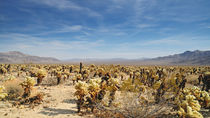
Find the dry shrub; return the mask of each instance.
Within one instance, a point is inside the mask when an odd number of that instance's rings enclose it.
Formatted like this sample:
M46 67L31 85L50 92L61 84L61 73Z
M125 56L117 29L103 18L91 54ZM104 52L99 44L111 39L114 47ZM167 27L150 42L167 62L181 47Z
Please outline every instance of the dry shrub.
M156 102L155 104L154 96L153 98L152 92L148 92L145 94L140 95L132 94L133 93L124 95L122 101L123 99L123 104L120 110L124 116L128 117L143 118L147 118L161 116L161 115L170 113L172 109L169 104L165 101L161 101L157 104Z
M29 99L30 104L41 104L43 102L44 94L45 93L37 93L36 95L30 98Z
M42 85L52 86L57 85L57 78L55 77L47 77L43 80Z
M17 79L12 79L14 80L7 81L4 83L3 84L8 95L8 99L11 100L16 100L17 98L22 96L24 92L24 90L20 85L21 81Z
M173 105L170 104L166 101L161 101L157 104L155 101L151 91L150 91L145 94L139 95L135 93L129 92L127 92L116 97L118 98L113 102L117 103L118 102L121 104L117 106L112 105L114 106L110 107L105 107L105 106L100 104L96 105L97 110L96 110L94 114L96 117L100 117L105 118L105 117L122 118L143 118L162 117L167 117L173 110ZM173 115L170 115L170 117L173 117Z
M94 112L94 116L98 118L127 118L123 115L124 114L119 111L115 110L110 110L106 108L102 105L97 105L97 107L95 108L97 108Z
M194 85L197 85L198 83L198 76L194 75L190 75L186 77L187 81L187 83Z
M13 105L18 107L22 105L29 105L29 107L33 107L32 108L42 103L43 102L44 94L45 93L37 93L36 95L26 99L23 99L14 103Z

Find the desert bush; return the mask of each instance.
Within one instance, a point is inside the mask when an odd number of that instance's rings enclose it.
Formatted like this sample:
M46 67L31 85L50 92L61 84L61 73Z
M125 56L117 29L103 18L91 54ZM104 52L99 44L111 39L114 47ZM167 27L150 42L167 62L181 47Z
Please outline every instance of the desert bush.
M198 77L194 75L189 75L187 78L187 83L194 85L197 85L199 81L198 82Z
M17 79L12 79L14 80L7 81L4 83L6 94L7 92L8 96L7 98L10 100L14 100L17 99L17 98L22 96L24 92L24 90L20 85L21 81Z
M127 92L117 96L119 97L114 101L116 105L114 105L111 107L107 107L101 104L97 104L96 107L97 109L95 113L94 111L94 115L97 117L101 117L104 118L108 117L119 118L146 118L159 117L164 115L167 114L167 115L173 111L173 106L165 101L162 101L157 104L155 102L154 97L152 97L149 94L145 96L143 95L139 97L140 96L136 94L131 92ZM171 115L174 116L175 116L175 114ZM118 102L120 103L117 103Z
M43 85L52 86L57 85L57 78L55 77L46 77L43 81ZM62 81L61 82L62 84Z

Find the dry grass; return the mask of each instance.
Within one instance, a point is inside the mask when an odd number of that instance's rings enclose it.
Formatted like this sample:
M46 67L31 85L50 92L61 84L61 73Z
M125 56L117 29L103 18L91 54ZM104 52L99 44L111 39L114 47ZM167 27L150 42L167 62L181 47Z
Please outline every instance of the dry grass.
M15 79L13 80L7 81L4 83L3 84L5 88L8 95L8 99L10 100L14 100L17 99L17 98L22 96L24 92L24 90L20 85L21 81L17 79Z
M187 83L194 85L197 85L198 83L198 75L190 75L186 77L187 81Z
M152 91L147 91L146 93L139 95L136 93L129 92L123 93L118 92L116 95L116 99L112 102L115 103L110 107L106 107L100 104L96 106L97 108L96 112L93 114L97 117L99 117L106 118L104 117L123 118L149 118L163 116L169 116L169 114L172 118L174 115L175 114L170 115L170 114L173 110L173 105L168 102L163 100L158 103L159 104L156 103L152 94ZM143 96L146 99L142 99ZM118 104L119 105L114 105L114 104Z
M42 84L42 85L53 86L57 85L57 77L53 76L48 76L44 78ZM64 84L65 83L63 79L63 77L60 82L60 84Z

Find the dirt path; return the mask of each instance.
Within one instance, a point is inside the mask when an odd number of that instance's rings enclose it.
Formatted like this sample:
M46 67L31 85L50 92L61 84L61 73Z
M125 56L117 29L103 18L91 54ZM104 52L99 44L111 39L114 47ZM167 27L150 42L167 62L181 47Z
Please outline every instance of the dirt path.
M10 103L6 102L6 103L1 102L0 105L0 118L79 118L83 116L79 116L76 112L77 111L76 104L75 100L73 95L75 90L73 86L71 85L60 85L58 86L46 86L36 87L37 91L42 92L43 92L47 95L45 95L43 104L40 105L33 108L18 108L12 107Z

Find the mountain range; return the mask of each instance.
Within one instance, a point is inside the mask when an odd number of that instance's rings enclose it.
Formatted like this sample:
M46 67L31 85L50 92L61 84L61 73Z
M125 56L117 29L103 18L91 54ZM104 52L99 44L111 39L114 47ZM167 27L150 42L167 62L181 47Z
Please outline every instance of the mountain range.
M16 51L11 51L9 52L0 52L0 63L18 63L16 64L23 63L57 63L61 61L55 58L47 57L43 57L35 56L24 54L20 52Z
M0 63L42 63L51 64L55 63L72 64L76 64L80 62L82 62L86 64L114 64L133 65L210 65L210 51L202 51L197 50L193 51L186 51L183 53L166 56L154 58L150 58L132 59L117 58L107 59L97 59L93 58L85 59L78 59L60 60L55 58L49 57L45 57L33 56L29 55L16 51L4 52L0 52Z

